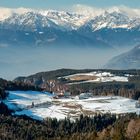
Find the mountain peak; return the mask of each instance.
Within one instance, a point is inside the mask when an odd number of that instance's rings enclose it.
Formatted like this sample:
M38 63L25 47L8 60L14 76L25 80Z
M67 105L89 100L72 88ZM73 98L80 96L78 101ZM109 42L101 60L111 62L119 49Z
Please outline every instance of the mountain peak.
M21 7L19 8L14 9L10 8L6 8L0 7L0 12L1 10L0 15L0 21L2 21L8 18L14 14L18 14L18 15L26 13L30 11L34 11L34 10L26 8Z
M104 28L115 29L128 29L128 30L136 27L140 25L140 19L135 17L135 18L130 17L124 13L120 11L116 11L108 12L110 11L106 11L101 15L96 17L86 22L88 23L84 24L82 28L86 28L86 27L91 30L94 31L96 31Z
M24 23L27 23L27 20L32 21L31 23L34 25L36 21L42 20L43 24L40 21L40 25L46 26L45 25L47 24L45 22L51 21L53 25L56 25L61 27L61 29L70 30L76 30L81 27L84 26L88 25L87 24L91 26L90 28L94 31L98 30L102 28L130 28L135 27L135 26L140 24L140 19L137 18L139 17L135 17L129 16L128 11L130 10L125 10L125 13L121 8L115 7L111 7L113 8L105 9L98 13L101 13L93 16L90 13L88 17L88 15L83 13L83 14L75 12L60 11L54 10L37 10L21 8L15 9L10 9L6 8L1 10L0 17L0 21L3 22L8 19L9 20L13 23L23 19L23 17L26 18L26 22ZM96 13L97 9L93 10L95 11L91 11L94 13ZM19 20L17 19L19 16ZM14 20L15 18L15 22Z
M11 10L11 15L7 18L1 21L0 22L0 29L4 32L8 32L10 31L15 33L12 33L12 38L11 40L11 35L9 41L16 43L19 39L22 43L23 39L27 44L27 40L33 42L37 43L40 42L44 44L47 42L48 44L56 41L57 45L59 41L59 44L64 43L68 41L69 42L75 45L77 42L81 45L86 44L87 46L92 44L102 46L114 46L114 42L110 43L110 37L112 38L113 36L107 37L106 39L106 35L105 35L108 30L114 35L115 40L117 40L117 44L119 44L124 41L120 38L120 33L118 36L118 32L120 32L124 33L123 38L127 39L125 34L129 31L131 33L132 30L134 34L133 36L133 40L131 36L132 43L135 42L139 41L139 32L137 33L133 31L139 31L140 29L140 18L133 18L122 12L121 10L117 9L110 10L106 10L99 15L94 17L93 16L89 17L89 16L83 14L83 15L71 12L51 10L30 10L20 9L19 12L15 10ZM2 34L2 38L3 38L2 43L4 42L5 38L3 35L7 36L7 34ZM101 31L105 34L100 35L100 31ZM83 40L83 43L80 42ZM107 35L108 36L111 34Z

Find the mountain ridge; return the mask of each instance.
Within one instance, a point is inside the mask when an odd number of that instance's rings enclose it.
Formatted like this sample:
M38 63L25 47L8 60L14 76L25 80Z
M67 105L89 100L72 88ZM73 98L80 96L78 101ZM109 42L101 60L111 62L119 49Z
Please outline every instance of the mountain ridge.
M4 44L7 46L47 46L57 46L61 47L67 46L80 47L90 47L98 49L119 49L122 47L131 47L140 43L140 16L131 16L121 10L115 8L111 10L105 10L99 14L94 16L90 15L73 12L60 11L54 10L44 10L22 9L12 10L8 17L5 13L5 19L3 11L0 16L4 18L0 18L0 46Z
M26 20L28 17L28 15L32 15L31 14L36 17L36 19L41 17L44 18L44 23L47 18L48 21L48 19L54 24L61 26L67 26L64 28L72 27L68 30L75 30L77 29L86 24L90 24L88 23L92 21L95 22L93 23L98 25L98 21L100 23L100 21L112 22L117 25L111 28L114 28L127 28L127 26L116 26L118 25L116 24L120 24L124 25L124 23L128 24L135 22L139 25L140 25L140 16L135 17L131 17L127 14L120 11L115 10L111 12L107 11L107 10L105 11L101 14L94 17L85 15L77 14L79 13L61 11L53 10L48 10L40 11L30 10L32 11L27 11L22 13L14 12L10 14L10 15L6 17L1 20L0 21L1 23L7 21L7 19L13 21L14 23L14 19L13 16L17 15L21 21L21 23L19 21L19 24L24 24L22 23L23 19L24 21L23 16ZM106 26L109 24L107 24L103 26L102 27L99 23L100 28L98 28L95 30L107 27L111 27L111 22L109 26ZM129 30L131 28L129 24L128 28ZM15 21L19 20L16 17ZM131 26L134 27L135 25ZM34 21L33 19L32 23ZM67 25L68 24L70 25ZM77 25L77 28L76 27Z
M139 62L140 58L140 45L138 45L129 51L121 54L112 58L104 67L104 68L117 69L126 69L124 68L131 69L140 69L140 60Z
M18 13L13 13L8 17L6 19L0 20L0 31L1 29L0 38L0 44L10 44L17 45L15 44L22 45L29 45L38 46L38 45L45 46L52 46L56 45L63 46L69 45L74 46L91 46L96 48L107 49L112 49L117 46L117 48L121 44L125 46L134 45L138 44L140 41L139 37L140 35L140 17L129 17L128 15L116 10L111 12L106 11L102 14L94 17L88 17L87 15L83 15L71 12L57 11L53 10L43 11L37 11L27 10L26 12ZM130 38L130 42L126 41ZM110 37L112 38L110 41Z

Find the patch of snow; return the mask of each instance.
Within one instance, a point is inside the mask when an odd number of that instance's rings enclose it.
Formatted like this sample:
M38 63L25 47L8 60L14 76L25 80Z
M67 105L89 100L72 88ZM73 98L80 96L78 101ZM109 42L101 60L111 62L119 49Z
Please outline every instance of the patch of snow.
M39 32L39 34L44 34L44 32Z
M51 102L51 100L52 100L50 95L48 95L48 93L39 92L35 91L7 91L9 92L9 96L8 97L5 101L5 102L11 109L14 108L14 109L17 108L24 108L32 105L33 102L34 104L35 105L40 104L46 102Z
M69 85L76 84L86 83L90 83L94 82L92 83L97 82L110 82L114 81L121 82L128 82L128 78L129 76L130 75L126 74L123 76L119 76L112 74L109 72L98 72L94 71L96 72L84 73L80 73L71 75L65 76L62 78L69 79L75 76L94 76L98 77L94 80L88 80L84 81L74 82L68 83ZM61 78L60 76L59 79Z
M25 35L29 35L29 33L25 33Z
M116 97L112 97L98 98L91 100L93 99L87 100L91 102L85 102L81 101L80 100L80 104L84 105L83 106L83 108L90 109L88 110L101 111L103 113L107 112L112 113L121 114L119 113L124 113L137 112L137 110L139 109L135 108L135 105L136 101L134 100L129 99L117 96ZM95 100L97 102L94 102ZM94 101L92 102L90 101Z
M116 96L97 96L91 97L87 99L80 99L75 97L75 99L64 99L66 98L60 99L52 99L53 95L52 94L47 92L27 91L9 91L9 95L7 99L3 101L8 105L8 107L15 110L15 115L26 115L34 119L41 120L45 119L48 117L60 119L65 119L66 117L70 117L70 119L74 120L74 118L79 116L82 112L83 114L85 109L87 111L93 112L93 116L95 112L106 113L114 113L118 114L122 113L139 112L140 112L140 108L136 108L135 106L136 100L134 100L122 97ZM32 104L33 101L35 105L36 106L31 107L27 108L29 107L27 106ZM47 101L51 102L51 104L46 104Z
M47 42L52 42L56 40L56 38L51 38L47 39Z

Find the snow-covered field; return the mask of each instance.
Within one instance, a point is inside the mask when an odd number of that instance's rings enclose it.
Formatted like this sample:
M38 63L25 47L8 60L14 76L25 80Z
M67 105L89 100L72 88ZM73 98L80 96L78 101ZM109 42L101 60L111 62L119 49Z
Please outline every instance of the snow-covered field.
M106 72L94 71L96 72L84 73L80 73L71 75L65 76L63 78L71 80L72 82L68 84L76 84L85 83L89 83L104 82L110 82L114 81L121 82L128 82L128 77L131 75L127 74L123 75L125 76L119 76L109 73L111 72ZM85 79L85 76L87 76L87 80L83 79L85 80L82 80L83 76ZM81 75L81 80L77 80L77 76L79 78ZM59 78L61 78L60 76ZM88 79L89 77L89 81Z
M36 119L42 120L48 117L60 119L64 119L66 117L70 117L68 118L73 119L77 117L81 114L93 116L96 112L103 113L117 113L115 114L134 112L138 113L140 112L140 108L135 108L135 105L136 101L134 100L121 97L117 96L94 97L87 99L80 100L76 98L72 99L52 99L53 95L47 92L43 93L44 92L30 91L9 91L9 94L8 98L4 101L8 106L10 108L15 110L14 114L19 115L24 115L24 114L33 118Z

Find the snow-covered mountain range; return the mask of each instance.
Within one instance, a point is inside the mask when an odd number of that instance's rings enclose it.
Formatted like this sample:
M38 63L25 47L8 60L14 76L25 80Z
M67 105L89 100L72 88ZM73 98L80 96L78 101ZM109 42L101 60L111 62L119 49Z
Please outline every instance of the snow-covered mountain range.
M32 25L33 27L38 24L41 26L39 27L54 27L54 25L56 25L60 27L62 27L68 30L76 30L81 27L84 26L88 26L90 25L93 30L93 31L98 30L104 28L124 28L131 29L140 25L140 16L135 16L137 15L131 16L127 13L122 13L124 12L118 9L108 10L103 11L100 15L95 16L89 15L82 13L83 14L78 13L61 11L51 10L40 10L24 9L19 9L15 10L9 9L10 10L6 13L8 14L1 12L0 15L0 22L4 24L6 23L19 25L26 26Z
M106 10L100 13L100 15L96 15L92 16L87 14L61 11L51 10L44 10L21 9L13 10L5 9L1 10L6 12L0 12L0 43L15 44L26 44L47 45L62 44L60 45L68 44L80 46L82 45L88 46L105 47L105 48L118 46L123 45L125 46L130 45L138 44L140 41L140 16L136 15L131 16L127 13L123 12L118 9L110 10ZM130 40L128 43L128 38Z
M131 18L127 15L120 12L117 12L115 11L111 13L107 12L106 12L103 14L94 18L95 19L92 19L85 23L84 26L87 27L87 26L92 30L94 31L103 29L104 28L115 29L120 28L129 30L130 29L136 28L140 26L140 18L136 17L138 18Z

